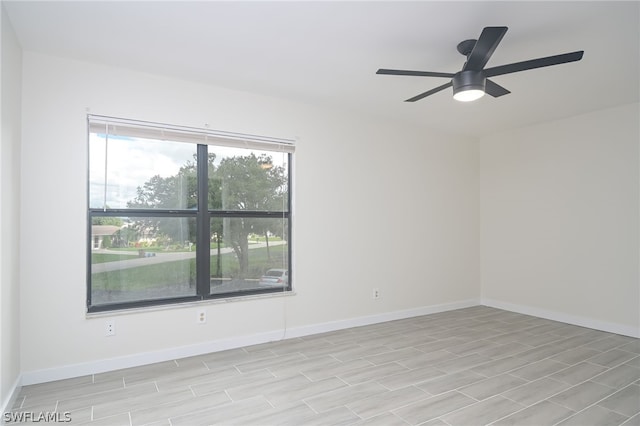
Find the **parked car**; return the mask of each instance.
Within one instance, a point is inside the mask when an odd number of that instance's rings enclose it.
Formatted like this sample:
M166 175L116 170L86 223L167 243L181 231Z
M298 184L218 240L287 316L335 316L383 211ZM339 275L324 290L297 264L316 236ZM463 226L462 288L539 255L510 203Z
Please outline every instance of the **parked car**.
M259 285L274 286L286 286L288 283L288 270L282 269L268 269L265 273L259 280Z

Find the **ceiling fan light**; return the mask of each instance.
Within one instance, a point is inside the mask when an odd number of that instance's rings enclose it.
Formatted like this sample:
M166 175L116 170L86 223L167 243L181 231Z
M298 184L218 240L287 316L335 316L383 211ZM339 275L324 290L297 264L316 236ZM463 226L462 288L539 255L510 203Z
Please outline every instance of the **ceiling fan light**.
M485 94L485 87L486 79L482 73L477 71L462 71L454 75L452 82L454 95L453 96L455 100L466 102L477 100Z
M482 97L486 93L482 90L476 89L471 89L467 90L461 91L454 93L454 99L458 101L464 102L468 102L476 100Z

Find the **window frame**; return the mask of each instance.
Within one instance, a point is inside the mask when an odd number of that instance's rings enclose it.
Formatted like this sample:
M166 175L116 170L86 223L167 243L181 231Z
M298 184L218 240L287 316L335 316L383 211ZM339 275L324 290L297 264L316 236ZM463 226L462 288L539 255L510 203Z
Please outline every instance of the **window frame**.
M155 209L91 207L90 190L90 161L87 165L87 242L86 305L88 313L95 313L164 305L174 305L184 303L220 299L240 298L248 296L288 293L292 292L293 287L292 256L292 181L293 141L278 139L211 131L207 129L196 129L92 115L87 115L87 144L89 157L91 128L91 121L115 121L119 123L132 123L138 127L147 125L151 128L168 128L174 131L188 129L189 133L213 135L217 138L205 144L197 141L189 142L196 145L197 205L195 209ZM272 218L286 220L287 244L286 264L289 278L286 285L273 288L257 288L248 290L211 293L211 259L210 250L196 250L196 276L195 295L125 301L94 305L92 298L92 260L93 244L92 225L94 217L147 217L196 218L196 247L209 247L211 235L211 218ZM281 153L268 145L271 140L291 145L291 149L285 152L287 156L286 168L287 178L287 200L285 210L228 210L208 208L209 181L208 170L208 159L209 147L232 146L250 149L258 149L275 153ZM233 142L234 140L251 141L249 146ZM215 143L222 138L228 138L229 143Z

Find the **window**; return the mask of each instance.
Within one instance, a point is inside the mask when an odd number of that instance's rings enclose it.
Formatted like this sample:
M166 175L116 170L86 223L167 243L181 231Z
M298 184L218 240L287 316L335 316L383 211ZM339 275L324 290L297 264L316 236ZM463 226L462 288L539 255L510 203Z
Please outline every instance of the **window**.
M92 115L88 117L88 140L89 146L87 307L90 312L208 299L291 291L291 181L291 161L293 146L291 141L132 121Z

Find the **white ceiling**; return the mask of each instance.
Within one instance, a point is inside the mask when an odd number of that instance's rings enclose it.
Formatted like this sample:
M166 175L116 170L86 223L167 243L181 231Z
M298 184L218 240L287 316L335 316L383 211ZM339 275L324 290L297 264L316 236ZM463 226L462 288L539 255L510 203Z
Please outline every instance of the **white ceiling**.
M23 49L175 77L230 88L417 123L435 129L469 135L481 135L605 108L640 101L640 2L620 2L474 2L390 1L311 2L123 1L44 2L2 1ZM457 72L466 59L456 51L457 42L478 36L484 26L506 26L510 28L487 65L489 67L584 49L584 58L577 62L496 77L492 80L513 92L498 99L486 96L470 105L453 101L451 88L415 103L402 101L448 81L438 78L385 76L374 74L380 68Z

